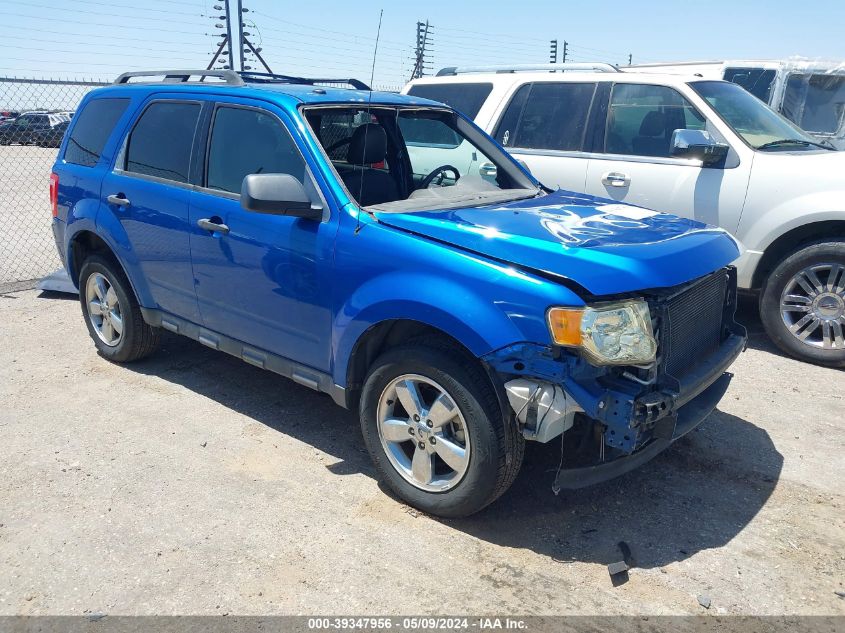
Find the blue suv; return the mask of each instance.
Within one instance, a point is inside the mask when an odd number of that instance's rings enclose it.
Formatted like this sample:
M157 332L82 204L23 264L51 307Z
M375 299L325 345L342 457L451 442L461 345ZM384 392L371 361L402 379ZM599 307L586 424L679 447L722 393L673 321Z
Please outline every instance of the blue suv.
M715 407L731 379L726 369L745 347L745 331L735 322L737 242L723 229L582 194L547 189L471 121L442 104L415 97L330 86L323 80L222 71L127 73L85 97L63 141L51 178L54 236L66 268L79 289L85 323L100 354L114 362L136 361L154 351L162 330L184 335L329 395L341 406L359 409L363 438L381 477L406 503L439 516L464 516L484 508L510 487L521 465L526 440L561 442L562 466L551 482L555 488L578 488L611 478L642 464L700 423Z

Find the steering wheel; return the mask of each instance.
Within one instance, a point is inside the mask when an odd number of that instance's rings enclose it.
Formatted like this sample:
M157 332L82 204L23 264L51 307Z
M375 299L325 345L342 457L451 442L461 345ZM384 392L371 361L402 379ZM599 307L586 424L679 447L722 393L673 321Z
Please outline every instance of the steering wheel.
M438 175L442 176L440 182L442 182L443 175L447 172L453 172L455 183L460 179L461 175L457 168L449 164L445 164L436 168L427 175L421 182L418 188L423 189L428 188L433 182Z

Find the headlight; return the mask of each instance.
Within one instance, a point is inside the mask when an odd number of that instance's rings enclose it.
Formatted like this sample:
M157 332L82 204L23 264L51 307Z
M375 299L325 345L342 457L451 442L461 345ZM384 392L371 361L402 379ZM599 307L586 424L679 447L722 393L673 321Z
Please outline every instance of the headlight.
M559 345L580 348L587 359L597 365L620 364L639 364L654 361L657 345L653 333L648 306L642 299L577 308L553 308L548 311L548 321L553 341Z

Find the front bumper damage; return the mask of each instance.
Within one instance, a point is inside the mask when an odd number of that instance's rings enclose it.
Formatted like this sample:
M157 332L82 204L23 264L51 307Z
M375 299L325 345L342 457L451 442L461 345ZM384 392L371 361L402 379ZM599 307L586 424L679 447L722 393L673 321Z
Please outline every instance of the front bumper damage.
M723 335L720 345L678 378L667 374L660 359L656 362L653 381L642 381L625 368L595 367L578 355L558 348L529 343L517 344L491 353L484 358L490 369L503 379L506 398L526 439L546 442L563 434L564 445L577 422L590 426L593 453L588 460L565 461L556 478L555 488L580 488L608 480L644 464L701 423L715 408L725 393L733 376L725 371L746 347L746 331L733 320L734 302L730 300L725 307ZM654 312L658 314L660 306L656 304Z

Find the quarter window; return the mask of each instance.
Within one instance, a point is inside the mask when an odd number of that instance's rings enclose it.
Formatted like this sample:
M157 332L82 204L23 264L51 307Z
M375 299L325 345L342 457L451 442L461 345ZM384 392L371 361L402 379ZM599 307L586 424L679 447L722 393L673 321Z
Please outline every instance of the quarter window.
M495 137L503 146L510 148L541 149L568 151L582 151L589 113L596 87L595 83L567 83L537 83L523 86L515 93L496 130Z
M253 109L226 107L219 107L216 112L209 147L206 187L230 193L240 193L244 178L249 174L270 173L279 173L292 175L300 181L304 181L305 163L291 136L279 121L268 113Z
M98 162L104 147L114 127L126 109L129 99L96 99L89 102L79 114L69 137L64 157L66 162L89 167L94 166Z
M194 135L200 111L200 105L193 103L169 102L153 102L143 113L136 124L129 138L126 154L126 170L132 172L180 182L188 182L191 153Z
M704 117L685 99L675 90L664 86L629 84L615 84L612 91L608 114L605 147L606 153L654 157L671 157L671 136L676 129L688 129L703 130L707 127Z

